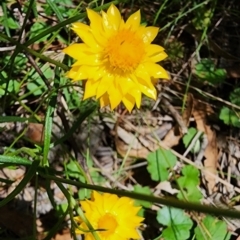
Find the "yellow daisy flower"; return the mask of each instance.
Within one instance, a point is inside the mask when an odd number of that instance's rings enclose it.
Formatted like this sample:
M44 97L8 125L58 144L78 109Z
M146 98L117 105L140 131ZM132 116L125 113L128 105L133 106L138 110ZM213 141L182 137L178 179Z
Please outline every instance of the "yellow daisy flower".
M100 102L101 107L110 105L111 109L115 108L122 102L130 112L135 104L139 109L141 102L141 97L142 93L151 98L156 100L157 94L154 84L158 78L163 78L168 79L169 77L166 71L161 66L156 63L168 57L163 47L151 43L157 35L159 29L156 27L148 27L140 25L141 16L139 10L131 15L126 22L122 18L120 12L113 3L106 12L102 11L100 15L92 10L87 8L87 14L90 21L90 26L79 22L74 23L72 29L82 39L83 43L74 43L62 51L77 60L72 66L67 76L74 81L87 80L85 86L84 99L95 96Z
M125 197L119 197L114 194L105 193L101 194L93 190L92 200L81 201L81 206L84 212L86 217L93 227L97 232L100 239L103 240L119 240L136 239L140 239L140 235L137 231L137 227L139 227L144 218L140 217L135 214L142 208L134 206L134 202L132 199ZM82 221L80 217L75 217L76 223L79 224L79 229L77 227L76 232L78 234L85 234L85 240L95 240L92 234L89 230L86 224ZM86 232L79 230L86 230Z

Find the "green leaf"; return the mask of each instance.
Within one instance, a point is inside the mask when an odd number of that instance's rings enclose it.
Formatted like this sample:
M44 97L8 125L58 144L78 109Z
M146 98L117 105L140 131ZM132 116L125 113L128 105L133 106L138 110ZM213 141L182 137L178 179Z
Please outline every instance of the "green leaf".
M184 135L183 140L184 146L187 148L193 139L197 132L197 129L192 127L193 128L189 128L187 134ZM200 148L200 141L198 138L195 144L191 150L191 152L195 153L199 152Z
M184 146L187 148L191 142L197 132L197 129L192 127L190 129L189 127L187 134L184 135L183 140Z
M174 208L170 208L166 206L165 205L162 209L158 210L157 215L157 221L161 224L167 227L167 228L162 231L162 235L163 239L168 240L184 240L188 239L190 235L190 231L193 225L193 223L189 216L187 216L183 210Z
M79 200L83 200L88 199L91 197L91 192L93 191L85 188L81 188L78 192L78 196Z
M240 105L240 88L237 88L233 90L230 95L230 99L231 103L238 105Z
M202 30L208 27L211 21L212 13L212 9L207 9L207 8L203 6L199 8L198 7L198 11L196 11L196 15L193 19L192 22L194 26L197 30Z
M29 37L31 38L35 37L39 34L44 30L45 30L47 26L46 23L42 22L35 22L32 26L30 30L30 34ZM38 42L47 40L50 35L51 34L48 34L46 35L40 39L35 41L37 42L35 43L40 43Z
M6 163L16 165L24 165L28 166L33 164L32 163L31 161L24 158L13 156L0 155L0 163Z
M227 107L222 107L221 111L220 112L219 117L225 124L234 126L235 127L240 127L240 119L233 110L232 110ZM240 115L240 111L238 114Z
M33 69L30 73L29 80L27 84L27 87L31 92L34 96L38 96L42 94L44 90L47 90L47 88L44 82L38 73ZM50 82L54 77L54 72L51 68L49 63L45 63L44 65L40 66L39 66L43 74L49 81Z
M58 215L60 216L65 213L68 208L69 204L66 202L67 203L57 204L55 210L56 210Z
M79 166L78 168L77 163L76 161L70 160L66 167L68 171L67 170L67 175L73 178L79 179L80 181L84 181L84 177L82 175L79 170Z
M206 216L203 220L201 226L200 224L196 227L194 231L195 231L196 239L199 240L226 240L230 239L231 235L230 234L227 230L227 224L223 221L219 220L216 218L210 216Z
M169 174L169 170L171 170L174 166L176 163L177 159L175 155L169 150L167 150L159 149L155 151L148 154L147 159L148 165L147 169L151 176L151 179L155 181L164 181L168 179Z
M5 19L7 21L4 21L5 16L0 18L0 22L4 27L8 27L10 29L19 29L20 27L18 23L17 24L17 20L16 22L12 17L7 17L9 18Z
M226 71L225 69L215 68L214 62L210 59L202 59L200 63L196 64L195 68L196 74L201 80L208 81L210 84L215 85L223 82L226 78Z
M198 202L202 199L202 195L198 187L200 183L199 176L199 171L195 167L191 165L186 165L182 170L182 172L183 176L178 178L177 180L178 186L179 186L181 191L178 193L177 197L181 200L185 200L194 202Z
M234 111L230 109L227 107L222 107L220 112L219 117L225 124L234 126L235 127L240 127L240 111ZM230 98L231 103L235 104L239 106L240 106L240 88L235 88L231 93L229 98Z
M134 192L139 193L145 194L148 195L152 195L152 192L150 188L146 186L147 187L143 187L140 185L135 185L134 188ZM139 200L135 200L135 203L138 205L142 206L146 208L150 208L152 205L152 203L147 201Z

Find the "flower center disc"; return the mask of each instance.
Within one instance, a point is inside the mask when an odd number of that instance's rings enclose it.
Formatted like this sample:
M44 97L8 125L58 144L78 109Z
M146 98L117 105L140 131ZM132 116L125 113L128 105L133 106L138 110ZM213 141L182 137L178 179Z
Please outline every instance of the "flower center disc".
M118 225L118 224L114 216L110 214L105 214L104 216L99 219L98 226L99 229L105 229L99 233L104 237L107 237L114 233Z
M135 70L141 61L144 54L145 53L144 48L144 44L142 40L136 34L129 30L121 30L115 35L109 39L107 48L106 49L106 53L110 66L113 70L115 70L123 72L131 72Z

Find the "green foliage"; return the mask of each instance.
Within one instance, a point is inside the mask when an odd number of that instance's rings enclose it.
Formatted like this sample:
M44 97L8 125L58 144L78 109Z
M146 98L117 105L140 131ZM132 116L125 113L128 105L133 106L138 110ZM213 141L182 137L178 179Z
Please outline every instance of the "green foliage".
M68 106L69 110L74 110L74 109L82 107L82 106L86 104L85 103L84 101L80 101L81 97L82 98L81 94L77 91L76 90L75 88L65 88L67 87L63 88L63 93L66 100L66 102ZM62 77L63 81L66 82L67 82L65 77Z
M36 36L44 30L47 26L45 22L38 22L34 23L31 27L30 32L30 36L28 37L32 38ZM36 42L36 43L40 43L39 42L47 40L49 38L50 34L48 34L46 35L37 41Z
M177 159L175 155L169 150L168 150L159 149L155 151L150 153L149 154L147 157L148 165L147 169L151 176L151 179L155 181L164 181L168 179L169 173L176 163Z
M11 17L6 18L3 16L1 17L0 18L0 24L5 27L8 27L10 29L19 29L20 27L17 21L16 21Z
M78 194L79 201L80 200L89 199L91 197L91 193L92 191L88 189L82 188L83 189L79 189Z
M240 127L240 111L235 111L229 108L224 106L225 107L222 107L220 112L219 117L225 124L234 126L235 127ZM236 88L230 95L230 99L231 103L235 104L236 105L240 106L240 88Z
M72 0L61 0L61 2L60 2L57 0L51 0L51 7L50 4L49 5L47 0L47 4L44 5L44 10L47 15L51 15L55 13L54 9L57 9L62 16L65 17L70 17L75 11L76 10L71 8L72 4ZM55 7L52 7L53 6Z
M152 192L150 188L146 186L147 187L142 187L142 186L138 184L139 185L135 185L134 188L134 192L139 193L145 194L150 196L151 194L152 196ZM152 203L148 201L139 200L135 200L136 204L140 206L142 206L146 208L150 208L152 205Z
M43 106L48 111L45 118L45 136L43 146L22 147L17 149L14 144L19 142L15 139L11 146L4 150L4 154L0 156L1 167L10 166L9 169L17 169L22 166L26 167L27 171L18 186L12 180L0 179L1 183L10 184L14 183L14 190L0 204L3 206L24 190L25 186L35 183L38 175L46 182L54 181L60 188L69 202L57 205L55 209L59 217L63 216L59 223L54 224L55 230L61 226L68 213L71 218L76 211L77 201L90 197L92 185L83 185L89 180L78 161L74 160L72 153L66 151L65 167L63 172L57 172L47 164L39 164L42 159L47 163L51 147L55 144L63 144L85 120L89 121L88 116L94 111L90 101L81 102L82 96L76 83L72 83L64 75L71 63L68 62L68 66L57 60L53 62L54 56L46 57L44 51L55 49L60 51L64 46L74 35L67 30L71 23L79 21L83 22L88 21L85 17L85 7L101 6L101 1L86 1L81 9L82 0L75 5L76 1L68 0L57 0L35 1L29 0L22 4L23 17L27 24L24 28L25 36L20 44L18 39L21 26L9 6L13 1L2 1L0 11L1 47L17 46L14 50L1 52L0 92L1 104L9 99L4 99L5 95L11 99L9 108L2 109L11 112L18 111L27 118L12 116L11 122L29 123L33 118L35 123L43 121L36 113ZM191 22L197 30L204 30L210 26L213 10L204 2L167 1L161 5L155 4L159 9L152 9L156 14L154 22L159 26L162 19L167 23L162 29L168 29L167 53L169 62L179 60L183 61L182 57L188 57L186 53L192 46L186 46L183 37L174 33L173 29L181 29L181 22ZM208 239L229 239L230 235L227 231L227 225L223 222L214 217L206 216L203 220L195 221L196 227L192 225L193 221L186 211L168 207L164 207L157 212L157 221L164 226L161 237L166 240L183 239L194 239L193 231L197 240ZM192 166L183 166L180 177L172 171L177 161L176 156L169 150L160 149L148 155L147 160L147 169L156 185L161 181L168 180L170 185L176 182L180 190L176 197L179 199L191 202L200 202L202 195L199 189L200 179L199 171ZM62 94L67 106L67 110L74 114L80 112L80 116L69 129L64 132L61 138L52 143L52 132L53 114L59 110L56 102L51 101L51 96L58 93L58 89ZM195 71L198 78L214 86L223 82L226 77L226 71L220 68L216 68L214 62L209 59L203 59L196 67ZM141 205L151 212L152 203L160 198L153 197L153 191L151 187L137 184L130 194L139 193L149 196L154 201L136 200L137 205ZM94 165L92 159L86 155L86 163L89 174L94 183L94 188L102 186L108 181ZM220 114L220 118L225 124L240 127L239 118L240 113L227 107L223 107ZM45 83L28 59L26 53L31 56L53 88L50 92ZM183 138L184 144L187 148L197 132L196 128L190 128L188 132ZM230 96L230 102L240 106L240 88L234 90ZM79 198L74 202L70 188L65 189L61 181L74 185L79 188L74 197ZM159 15L165 11L171 11L176 6L183 6L174 13ZM151 24L149 16L145 13L145 24ZM122 8L126 9L126 13L133 11L124 4ZM33 45L39 46L40 51L33 51ZM9 122L3 116L1 123ZM194 16L190 19L184 19L187 15ZM118 191L119 195L124 195L124 191ZM36 236L31 236L30 239L37 239ZM1 127L1 132L5 131L4 127ZM37 12L41 8L41 15ZM61 84L55 86L56 81ZM197 148L191 149L195 153ZM18 46L14 43L18 40ZM48 193L50 198L54 196ZM50 235L45 237L51 239ZM26 15L29 10L30 15ZM167 35L162 34L163 38ZM41 49L44 40L43 49Z
M195 16L192 21L192 22L194 26L197 30L202 30L208 27L211 21L212 13L212 9L207 8L207 7L203 5L195 12Z
M202 200L202 195L198 187L199 187L200 182L199 175L199 170L194 167L195 166L188 165L186 166L184 166L182 170L182 176L177 179L178 186L180 187L180 191L177 196L179 198L177 199L184 200L194 202L200 202L201 198Z
M197 76L200 80L207 81L209 84L214 85L222 83L226 78L226 70L221 68L216 68L214 62L210 59L202 59L195 67L195 72Z
M162 231L162 236L164 240L185 240L189 238L190 236L190 231L193 225L193 223L191 219L186 214L183 210L174 208L170 208L166 206L165 205L162 209L158 210L157 215L157 221L167 227Z
M18 81L16 80L12 80L8 81L8 82L7 84L4 80L2 81L0 77L0 97L6 94L7 93L18 93L20 88L20 85ZM3 76L6 76L4 71L3 73L2 71Z
M75 178L82 182L85 182L86 177L83 171L82 171L80 166L79 163L73 160L70 160L68 164L66 165L67 175L73 178ZM100 183L105 180L104 179L92 166L93 166L93 162L88 160L87 163L92 180L97 183Z
M226 240L230 239L231 235L230 234L227 230L227 226L225 222L217 219L213 217L208 215L203 220L195 229L194 232L195 230L196 239L199 240Z
M189 127L187 134L186 133L183 137L183 142L185 147L187 148L193 139L197 132L197 129L192 127L190 129ZM198 138L194 146L191 150L191 152L195 153L199 152L200 148L200 141Z
M27 85L28 90L35 96L39 96L40 95L45 91L47 90L47 88L41 76L33 69L32 69L29 74L29 79ZM51 68L48 62L43 65L39 65L40 68L43 74L49 82L49 83L53 80L54 76L54 72Z
M84 181L84 177L83 176L79 170L79 165L76 161L70 160L68 164L66 165L67 175L70 177L78 179L80 181Z
M184 50L183 44L175 39L174 39L169 43L168 44L167 48L168 58L171 59L173 61L175 61L179 59L179 58L183 58Z
M225 124L234 126L235 127L240 127L240 117L236 114L240 114L232 110L227 107L222 107L222 109L221 109L219 117Z

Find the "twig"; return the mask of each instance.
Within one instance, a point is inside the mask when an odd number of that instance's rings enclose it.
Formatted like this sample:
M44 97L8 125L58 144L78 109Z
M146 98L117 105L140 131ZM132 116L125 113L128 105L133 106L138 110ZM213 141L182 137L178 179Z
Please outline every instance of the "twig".
M166 106L173 116L175 120L176 120L178 124L181 129L182 134L186 134L188 132L187 127L184 122L182 118L176 110L170 103L166 98L162 98L162 100L161 100L164 105Z
M188 147L184 153L183 156L186 157L188 153L192 150L195 145L197 141L200 137L202 134L201 130L200 132L199 130L196 135L195 133L195 135Z

